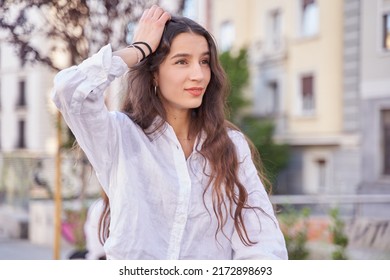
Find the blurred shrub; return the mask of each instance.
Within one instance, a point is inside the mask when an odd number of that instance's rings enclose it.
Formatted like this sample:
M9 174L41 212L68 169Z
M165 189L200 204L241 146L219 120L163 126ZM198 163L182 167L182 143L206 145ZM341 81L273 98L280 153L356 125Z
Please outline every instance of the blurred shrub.
M336 247L335 251L332 252L332 259L335 260L344 260L348 259L346 253L346 248L348 245L348 238L346 234L345 233L345 224L340 217L339 209L338 208L334 208L329 211L329 214L331 218L331 223L329 227L330 232L332 237L332 241L333 243Z
M288 254L290 260L303 260L307 259L309 255L309 251L306 245L308 238L308 218L310 214L310 208L304 208L300 210L296 210L291 206L287 206L283 211L278 217L280 222L282 231L285 237Z

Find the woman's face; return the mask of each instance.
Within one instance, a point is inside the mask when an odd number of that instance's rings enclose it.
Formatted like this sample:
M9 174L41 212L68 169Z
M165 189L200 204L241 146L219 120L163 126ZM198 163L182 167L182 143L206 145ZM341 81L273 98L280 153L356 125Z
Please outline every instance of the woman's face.
M175 37L171 45L170 51L155 75L155 79L161 95L162 102L167 112L172 111L187 110L199 107L201 105L203 96L210 80L211 74L209 63L210 61L210 53L206 39L200 35L192 33L181 33Z

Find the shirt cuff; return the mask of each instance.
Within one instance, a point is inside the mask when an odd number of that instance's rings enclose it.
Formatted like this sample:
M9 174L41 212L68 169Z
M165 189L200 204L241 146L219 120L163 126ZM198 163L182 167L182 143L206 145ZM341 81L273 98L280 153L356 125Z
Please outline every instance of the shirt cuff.
M122 76L128 69L128 67L124 61L118 56L113 56L112 51L111 45L107 44L99 50L99 52L95 54L91 57L82 62L77 68L86 75L87 79L97 86L101 85L108 80L113 80L114 78Z

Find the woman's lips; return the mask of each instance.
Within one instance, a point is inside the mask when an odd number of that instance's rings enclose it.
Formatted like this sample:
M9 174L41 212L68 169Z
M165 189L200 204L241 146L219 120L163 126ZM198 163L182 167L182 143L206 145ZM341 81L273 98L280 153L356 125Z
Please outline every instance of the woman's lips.
M189 88L184 89L189 93L194 96L198 96L202 95L203 91L203 88L201 87L193 87Z

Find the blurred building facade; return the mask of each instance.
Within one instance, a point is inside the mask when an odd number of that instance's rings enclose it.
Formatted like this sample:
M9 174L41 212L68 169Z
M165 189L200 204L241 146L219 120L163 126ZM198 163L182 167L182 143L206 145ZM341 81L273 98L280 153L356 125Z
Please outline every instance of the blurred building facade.
M53 237L54 205L53 198L56 169L55 158L58 146L57 131L58 122L57 115L57 110L51 100L51 93L55 72L48 67L38 63L34 64L29 63L22 65L12 45L0 41L0 236L29 238L32 242L40 244L52 244ZM98 185L95 177L84 162L77 161L72 153L64 153L62 160L62 198L69 200L79 196L84 186L88 184L85 194L91 196L99 193ZM72 203L68 203L69 208L73 207Z
M13 47L4 43L0 43L0 70L1 86L0 91L1 97L0 102L0 143L1 153L19 152L42 153L53 154L56 148L56 142L54 130L55 124L55 120L53 117L53 110L50 111L49 99L51 86L54 75L48 68L40 65L28 65L22 66L14 51Z
M360 86L361 101L360 105L361 110L358 118L361 124L362 162L362 182L360 192L377 194L390 193L390 74L390 0L385 0L371 1L365 0L361 0L361 11L360 64L359 70L360 74ZM374 215L379 215L374 209L368 208L364 210ZM390 212L390 205L382 205L383 208Z
M28 193L34 182L34 171L43 172L43 167L49 174L54 172L53 158L58 145L55 132L56 121L54 108L49 101L54 73L47 67L38 64L34 65L28 64L22 65L15 52L14 47L4 42L0 42L0 172L0 191L4 204L15 205L25 205L28 201Z
M51 191L50 182L54 172L54 156L57 146L55 134L56 121L54 112L49 102L54 73L42 65L22 65L12 46L0 41L0 209L0 235L28 238L28 223L29 217L28 210L31 191L35 188L42 194L49 195Z
M215 11L214 32L222 38L223 29L227 26L237 34L231 42L231 48L249 47L250 52L251 82L249 91L253 99L253 114L261 118L272 118L276 125L275 139L291 145L291 158L289 167L280 177L277 188L279 192L291 194L326 194L355 193L360 177L347 174L359 174L359 154L357 137L344 134L343 126L343 91L342 87L343 55L343 1L306 0L288 1L237 1L215 1ZM223 48L227 44L221 41L219 45ZM232 7L223 9L223 5Z
M389 193L390 154L389 137L389 74L390 10L388 0L336 0L244 0L212 1L211 31L217 39L221 51L229 50L236 51L242 47L248 47L250 56L251 81L247 91L253 102L252 114L261 118L272 118L276 124L275 139L291 146L290 165L280 176L277 187L278 192L288 194L336 194Z

